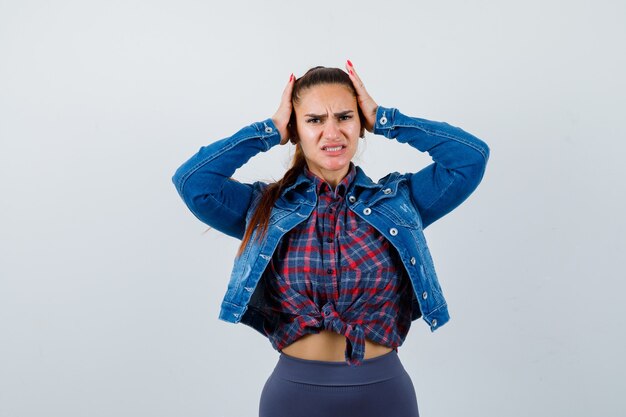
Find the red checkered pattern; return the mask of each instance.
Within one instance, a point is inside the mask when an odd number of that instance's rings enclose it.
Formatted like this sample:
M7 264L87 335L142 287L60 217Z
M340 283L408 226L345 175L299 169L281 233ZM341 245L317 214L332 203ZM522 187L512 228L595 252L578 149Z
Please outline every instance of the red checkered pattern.
M304 335L326 329L347 336L345 358L350 365L360 365L364 358L364 338L395 349L403 343L411 324L412 286L395 248L375 229L349 209L344 198L347 190L356 173L355 165L351 162L349 173L333 190L328 183L305 168L303 173L316 184L318 203L310 217L286 234L279 244L268 267L271 274L266 283L267 307L281 318L278 326L267 334L273 347L279 351Z

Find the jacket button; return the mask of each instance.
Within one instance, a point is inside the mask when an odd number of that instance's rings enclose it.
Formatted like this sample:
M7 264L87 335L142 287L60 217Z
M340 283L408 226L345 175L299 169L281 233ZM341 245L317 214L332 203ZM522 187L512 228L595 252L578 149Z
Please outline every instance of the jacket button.
M427 299L428 295L426 291L424 291L422 295L423 300L424 299Z
M436 327L437 325L437 320L435 319L433 319L431 323L433 327Z
M381 125L383 125L387 123L387 118L384 116L380 118L379 121Z
M416 264L416 259L415 257L411 257L410 262L413 266L414 265Z
M272 133L273 131L274 130L270 127L268 125L265 129L265 132L268 133Z
M351 203L354 203L356 201L356 197L352 195L350 195L348 199Z
M363 210L363 214L368 215L371 213L371 209L370 208L366 208Z
M391 228L389 231L389 233L393 236L397 235L398 234L398 230L395 228Z
M383 190L383 193L386 194L390 194L392 192L391 188L387 188Z

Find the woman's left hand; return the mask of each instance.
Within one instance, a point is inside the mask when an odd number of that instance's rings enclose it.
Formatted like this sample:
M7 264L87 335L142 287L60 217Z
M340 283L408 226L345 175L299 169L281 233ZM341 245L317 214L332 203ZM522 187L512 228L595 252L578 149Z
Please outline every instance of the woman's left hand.
M352 63L348 60L346 64L346 68L357 93L357 102L363 113L365 118L365 128L371 133L375 124L378 106L364 87L363 83L353 67Z

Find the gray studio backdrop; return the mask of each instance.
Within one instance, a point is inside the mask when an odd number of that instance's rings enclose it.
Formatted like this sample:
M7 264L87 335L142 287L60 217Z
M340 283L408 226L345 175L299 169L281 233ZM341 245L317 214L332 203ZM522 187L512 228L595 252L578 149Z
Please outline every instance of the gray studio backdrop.
M488 142L492 156L482 184L465 203L425 231L450 308L451 322L432 334L424 321L415 321L399 354L414 383L422 416L521 416L616 417L626 415L623 399L625 336L624 278L625 222L625 72L626 6L621 1L371 1L261 2L155 1L4 1L0 5L0 417L137 417L255 417L261 390L278 357L267 339L244 325L227 324L217 319L238 242L206 227L185 208L170 180L174 170L201 147L273 114L291 72L300 75L313 65L340 66L351 58L376 102L411 115L457 125ZM370 133L355 160L376 180L391 171L414 172L431 162L428 155ZM241 181L280 178L294 150L290 145L257 156L234 176Z

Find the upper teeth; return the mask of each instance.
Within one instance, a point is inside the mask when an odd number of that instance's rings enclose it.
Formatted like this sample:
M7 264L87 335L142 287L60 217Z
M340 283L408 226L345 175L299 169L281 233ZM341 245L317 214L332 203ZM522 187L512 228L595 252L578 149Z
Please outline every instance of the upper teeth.
M343 147L341 146L338 146L334 147L326 147L326 150L331 151L336 151L341 149Z

